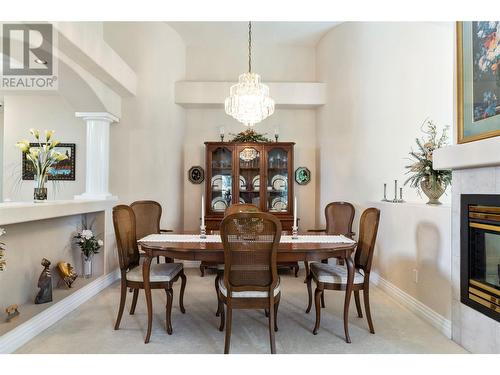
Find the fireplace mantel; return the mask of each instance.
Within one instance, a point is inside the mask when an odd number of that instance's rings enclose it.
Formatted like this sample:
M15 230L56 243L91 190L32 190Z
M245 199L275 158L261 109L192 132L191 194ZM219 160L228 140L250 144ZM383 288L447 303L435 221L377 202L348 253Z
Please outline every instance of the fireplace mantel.
M491 166L500 166L500 136L483 140L462 144L458 144L452 145L439 149L434 152L433 162L435 169L456 169L477 168Z

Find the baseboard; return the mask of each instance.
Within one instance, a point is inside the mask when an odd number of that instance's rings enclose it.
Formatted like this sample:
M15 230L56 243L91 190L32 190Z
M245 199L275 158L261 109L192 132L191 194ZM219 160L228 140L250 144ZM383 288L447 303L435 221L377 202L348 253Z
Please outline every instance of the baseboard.
M424 304L383 278L375 272L371 272L370 277L370 281L393 298L398 302L432 325L447 337L451 339L451 321L447 319Z
M0 353L12 353L27 342L46 329L61 319L82 304L116 281L120 278L120 273L118 269L108 274L102 276L63 299L7 333L0 337Z

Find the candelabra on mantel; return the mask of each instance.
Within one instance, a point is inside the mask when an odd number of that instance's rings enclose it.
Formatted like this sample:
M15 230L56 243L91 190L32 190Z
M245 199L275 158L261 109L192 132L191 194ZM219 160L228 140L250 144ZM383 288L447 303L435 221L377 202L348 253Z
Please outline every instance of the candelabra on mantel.
M403 198L403 189L401 186L399 189L399 198L397 197L398 187L398 180L394 180L394 199L390 200L391 199L387 199L387 185L388 184L384 183L384 197L382 200L383 202L398 203L403 203L405 202Z

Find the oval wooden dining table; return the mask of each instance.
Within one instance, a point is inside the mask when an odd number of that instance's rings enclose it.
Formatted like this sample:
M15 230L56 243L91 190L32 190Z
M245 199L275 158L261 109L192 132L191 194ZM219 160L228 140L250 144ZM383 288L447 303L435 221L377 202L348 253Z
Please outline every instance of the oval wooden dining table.
M143 271L144 288L146 299L148 319L148 325L145 343L149 342L151 334L153 309L150 282L150 266L153 258L160 256L181 260L204 261L224 264L224 250L222 242L209 242L200 238L200 242L184 241L175 242L165 241L149 241L140 239L138 242L144 254ZM349 338L348 327L348 314L354 277L354 264L352 255L357 243L335 243L305 242L306 234L299 234L302 240L295 242L281 242L278 247L277 262L319 261L330 258L337 258L344 259L347 267L348 275L344 306L344 330L347 338ZM178 234L194 234L184 232L164 234L159 236L166 236Z

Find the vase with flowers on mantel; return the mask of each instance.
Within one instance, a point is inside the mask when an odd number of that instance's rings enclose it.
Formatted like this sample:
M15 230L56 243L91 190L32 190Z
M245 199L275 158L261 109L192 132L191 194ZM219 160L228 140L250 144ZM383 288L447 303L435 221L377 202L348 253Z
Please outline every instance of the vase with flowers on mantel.
M432 205L441 205L439 198L443 195L447 188L451 183L452 174L450 170L437 170L433 168L433 152L447 143L448 138L447 133L448 127L445 127L440 135L438 135L437 127L431 120L426 120L422 126L422 131L426 136L421 139L417 138L416 142L418 149L409 153L413 164L406 166L408 173L412 175L405 181L405 185L409 183L411 187L416 188L419 195L423 192L429 199L427 204Z
M21 140L15 144L21 150L25 157L27 170L26 173L33 174L34 184L34 191L33 198L36 203L47 201L47 188L46 186L49 175L52 171L54 166L59 162L68 158L66 154L59 152L55 149L60 142L52 139L54 131L50 130L45 130L45 138L41 139L40 131L32 128L30 132L36 142L31 143L27 140Z

